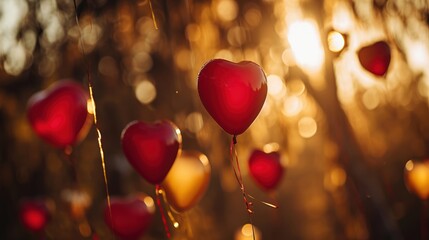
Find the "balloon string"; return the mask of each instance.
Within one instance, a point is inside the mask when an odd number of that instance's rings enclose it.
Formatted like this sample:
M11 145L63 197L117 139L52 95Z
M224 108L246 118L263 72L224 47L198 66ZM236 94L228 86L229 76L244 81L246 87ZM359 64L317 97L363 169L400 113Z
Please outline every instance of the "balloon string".
M247 211L249 215L249 220L252 227L252 232L253 240L255 240L255 231L253 223L252 215L254 212L252 208L253 208L253 202L249 201L248 198L250 198L259 202L269 207L276 209L279 208L274 204L273 204L259 200L254 197L246 192L245 186L243 181L240 167L238 157L237 151L235 147L237 143L236 135L235 134L232 138L230 146L230 158L234 172L234 174L242 192L243 198Z
M249 220L252 227L252 236L253 240L255 240L255 233L252 216L253 212L252 207L253 207L253 203L247 199L247 193L243 182L240 168L238 159L238 155L235 146L236 142L237 144L236 136L234 135L231 142L230 147L230 151L231 161L235 176L240 186L240 188L242 192L244 202L249 216ZM235 159L235 164L234 162Z
M158 30L158 27L154 11L153 12L153 8L152 5L151 0L149 0L149 5L150 9L153 22L155 29Z
M165 191L161 188L157 191L162 195L163 199L163 200L167 207L166 206L166 210L168 217L169 217L171 222L172 222L174 227L177 228L179 227L179 224L175 219L173 215L171 210L171 206L170 206L166 197Z
M170 238L171 236L168 226L163 207L162 207L160 195L162 195L163 190L161 188L159 185L156 185L156 201L161 214L162 221L164 226L164 228L167 238Z
M79 44L81 49L84 60L87 64L86 63L87 71L88 87L90 95L91 107L92 107L94 123L96 130L98 138L98 144L101 160L102 169L103 173L106 196L109 212L109 216L112 221L111 203L108 184L106 168L105 163L104 152L102 144L102 137L98 122L97 120L96 107L95 101L93 95L93 86L91 77L89 64L86 60L86 54L85 49L83 43L83 36L82 29L79 22L77 11L77 7L76 0L73 0L75 13L75 17L76 23L78 27L80 36Z
M71 167L72 183L74 185L78 185L77 173L75 161L73 160L72 155L73 154L72 147L68 146L64 149L64 159L69 163Z
M259 202L260 203L272 208L277 209L278 207L277 205L267 202L258 199L254 197L245 191L244 183L243 182L240 168L238 159L238 155L235 146L237 143L236 136L234 135L231 142L230 149L231 160L235 176L239 184L243 194L245 197L245 199L250 198L255 200ZM250 206L254 203L247 201ZM237 171L234 166L234 165L238 166L237 167ZM234 158L235 160L235 164L234 163Z
M189 217L188 213L185 213L185 216L184 216L187 227L187 231L189 234L190 239L194 239L194 237L191 224L190 223Z
M264 201L258 199L251 195L247 193L247 195L248 197L253 199L269 207L276 209L278 208L278 206L274 204Z
M230 149L231 159L234 172L237 180L240 186L240 188L242 192L244 201L246 205L247 210L249 213L253 213L252 206L253 203L247 200L247 194L242 178L242 176L238 159L238 155L235 146L236 142L237 144L236 136L234 135L231 142Z

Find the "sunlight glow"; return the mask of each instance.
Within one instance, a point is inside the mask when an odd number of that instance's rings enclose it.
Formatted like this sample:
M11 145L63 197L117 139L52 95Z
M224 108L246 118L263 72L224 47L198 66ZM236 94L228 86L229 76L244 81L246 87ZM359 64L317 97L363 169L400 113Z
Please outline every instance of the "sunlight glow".
M279 151L280 147L281 146L277 143L276 142L272 142L272 143L265 144L263 147L263 151L267 153L278 151Z
M327 37L328 43L328 47L330 51L335 52L339 52L344 49L345 45L345 40L344 36L340 33L336 31L333 31L329 32Z
M255 226L253 226L255 235L254 237L253 234L252 225L250 224L245 224L238 230L237 231L235 236L235 240L260 240L262 239L260 230Z
M285 100L282 111L285 116L290 117L298 115L302 110L304 106L303 102L299 96L292 96L290 97L289 97Z
M268 92L268 94L272 96L278 98L283 98L286 92L286 88L284 84L282 79L278 76L273 74L267 76Z
M25 49L22 43L20 42L10 48L5 58L4 64L3 65L4 69L8 74L15 75L15 76L20 74L23 70L25 66L26 60L26 54Z
M412 160L408 160L405 166L405 167L407 171L411 171L414 167L414 164Z
M330 172L330 179L332 183L335 187L339 187L344 185L346 181L347 177L347 175L344 169L340 167L334 167Z
M368 110L372 110L378 107L380 103L380 98L377 92L374 88L369 88L369 89L365 91L365 92L362 96L362 101L364 105Z
M316 134L317 130L317 124L313 117L304 117L300 119L298 123L298 130L301 137L306 138L310 138Z
M197 112L192 112L186 117L185 124L186 127L190 132L195 133L199 132L202 128L204 124L203 117L201 113Z
M354 18L352 14L352 11L348 5L349 4L339 1L341 2L336 2L333 8L332 15L332 24L333 28L339 31L346 32L350 31L351 28L353 28L353 24L352 19Z
M409 65L410 67L417 71L423 71L427 68L427 64L429 61L429 50L427 46L427 45L420 41L411 40L407 41L408 45L407 44L408 49L407 60L408 60L410 64Z
M245 236L252 236L252 226L249 224L245 224L241 229L242 234Z
M151 82L147 80L144 80L139 83L138 84L135 89L135 93L136 97L140 102L144 104L148 104L152 102L155 99L156 95L156 89L152 82Z
M230 21L234 20L237 16L238 12L238 6L236 2L232 0L219 0L221 1L217 1L216 9L216 13L217 13L219 18L224 21Z
M19 27L22 22L27 14L28 10L28 6L26 1L20 0L5 0L0 2L0 58L4 59L3 66L4 71L9 74L14 75L19 75L24 68L27 60L26 51L25 47L22 42L17 42L17 35L19 31Z
M301 21L297 21L291 24L288 29L287 37L292 49L292 51L298 65L303 68L310 71L317 71L321 68L324 58L324 54L320 39L320 35L315 22L310 20L305 20Z
M427 160L414 162L410 159L405 165L405 177L406 183L408 190L414 193L422 200L427 200L429 197L429 163Z

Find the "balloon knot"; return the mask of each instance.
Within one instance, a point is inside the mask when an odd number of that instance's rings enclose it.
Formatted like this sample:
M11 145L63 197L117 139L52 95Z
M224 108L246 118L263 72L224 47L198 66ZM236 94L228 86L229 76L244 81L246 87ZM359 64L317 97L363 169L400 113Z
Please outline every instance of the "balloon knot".
M236 135L233 135L233 140L232 138L233 142L234 145L238 143L237 142Z

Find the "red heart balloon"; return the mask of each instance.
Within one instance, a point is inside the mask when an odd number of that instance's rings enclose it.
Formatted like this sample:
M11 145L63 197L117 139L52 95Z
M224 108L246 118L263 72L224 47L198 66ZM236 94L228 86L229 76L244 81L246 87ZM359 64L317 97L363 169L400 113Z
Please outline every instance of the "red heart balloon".
M220 59L214 59L207 63L200 71L198 77L198 90L200 98L204 106L216 122L227 132L232 135L238 135L244 132L248 128L258 115L264 103L267 93L267 83L265 75L260 66L250 61L244 61L239 63L235 63Z
M55 83L48 88L35 94L29 99L27 107L27 113L28 119L33 129L38 136L55 147L62 149L73 145L85 137L88 132L91 118L88 112L87 107L88 96L80 84L69 80L64 80Z
M104 211L104 218L105 222L115 235L121 239L131 240L138 239L149 227L153 217L155 209L153 199L143 194L142 195L127 198L111 197L111 213L106 203Z
M50 216L49 212L45 203L43 200L28 200L21 203L20 208L20 217L21 221L25 227L29 230L34 232L38 232L43 231L49 220Z
M277 152L266 153L262 151L258 150L254 150L251 155L248 162L251 175L257 183L261 186L266 190L272 190L277 186L280 181L283 174L284 170L280 162L280 154Z
M361 64L366 70L378 76L384 76L388 69L390 63L391 57L391 51L389 45L384 41L379 41L372 44L361 48L358 52L358 57Z
M136 121L129 123L124 129L122 133L122 148L126 157L130 163L144 179L153 184L160 184L164 179L174 162L181 147L181 134L179 129L174 124L169 121L164 120L153 124Z

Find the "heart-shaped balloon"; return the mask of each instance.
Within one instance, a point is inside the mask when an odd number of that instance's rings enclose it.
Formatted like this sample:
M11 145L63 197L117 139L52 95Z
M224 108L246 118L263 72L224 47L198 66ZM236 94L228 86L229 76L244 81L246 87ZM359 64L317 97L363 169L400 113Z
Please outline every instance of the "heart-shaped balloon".
M20 217L21 221L25 227L29 230L34 232L38 232L43 231L48 222L50 218L50 214L46 205L45 201L37 199L38 200L28 200L21 203L20 208Z
M142 177L152 184L160 184L164 179L174 162L181 147L181 142L182 140L180 131L174 124L169 121L164 120L152 124L139 121L135 121L128 124L124 129L122 133L122 148L125 155L129 162Z
M272 190L277 186L280 181L284 171L284 169L281 164L280 159L280 155L278 152L274 152L266 153L260 150L254 150L251 155L248 162L251 175L258 184L266 190Z
M55 147L63 149L72 146L85 137L88 132L91 122L91 117L87 109L88 96L81 85L70 80L63 80L55 83L48 88L35 94L29 99L27 107L27 113L28 119L33 129L38 136Z
M154 202L152 198L143 194L127 198L113 197L111 199L111 207L110 212L107 203L104 210L104 220L107 225L118 238L126 240L134 240L139 238L150 226L155 210Z
M210 180L211 168L207 157L202 153L195 151L183 151L181 155L176 160L162 184L162 186L165 190L168 201L175 210L181 212L188 210L198 203L201 198L204 194L208 186Z
M205 64L199 73L198 78L198 90L201 101L208 112L219 125L227 132L232 135L238 135L244 132L253 122L259 113L264 103L267 93L267 81L264 73L261 67L253 62L247 61L236 63L221 59L214 59Z
M390 64L391 57L391 53L390 46L384 41L379 41L367 46L362 47L358 52L358 57L361 64L366 70L378 76L384 76L386 73Z
M409 160L405 166L405 172L404 176L406 185L409 190L414 193L422 200L427 200L429 197L429 159L425 159L420 161Z

